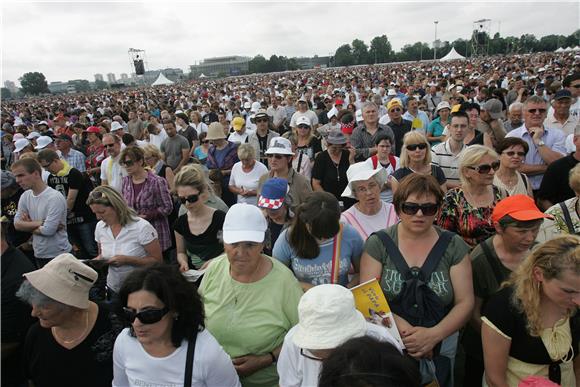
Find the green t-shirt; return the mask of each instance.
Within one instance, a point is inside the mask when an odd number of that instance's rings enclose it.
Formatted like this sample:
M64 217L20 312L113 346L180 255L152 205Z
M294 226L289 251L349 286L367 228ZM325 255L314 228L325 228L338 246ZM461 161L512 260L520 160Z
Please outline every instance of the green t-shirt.
M226 255L222 255L214 260L205 273L199 289L204 305L207 328L230 356L234 358L246 355L264 355L281 345L287 332L298 323L298 303L303 291L297 280L289 269L277 260L268 257L272 262L272 270L263 278L256 282L247 284L234 281L229 273L230 265ZM264 387L277 386L279 380L275 363L249 376L240 379L244 387Z
M440 297L443 303L447 306L453 303L454 299L454 293L449 274L451 266L458 264L466 255L469 251L469 247L460 236L454 235L437 267L433 272L428 282L428 286ZM404 281L401 274L389 257L381 240L376 235L372 235L367 240L364 246L364 251L383 265L380 283L387 300L393 300L400 292ZM392 239L398 246L398 233L397 229L398 225L394 225L386 229L387 233ZM435 226L436 231L440 235L443 230Z
M470 254L472 262L473 284L475 296L485 301L498 290L502 282L508 279L511 273L511 270L504 266L497 254L493 245L493 237L490 237L483 242L489 247L491 253L491 257L499 266L502 277L499 283L490 264L481 246L477 245Z

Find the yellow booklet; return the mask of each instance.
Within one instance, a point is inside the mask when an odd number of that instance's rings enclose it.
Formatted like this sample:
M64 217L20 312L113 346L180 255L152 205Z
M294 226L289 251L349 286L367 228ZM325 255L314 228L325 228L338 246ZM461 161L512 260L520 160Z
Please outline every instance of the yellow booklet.
M385 327L398 342L405 348L400 335L388 303L377 279L373 279L352 288L351 290L355 299L355 303L356 307L368 321L377 325ZM388 319L390 327L385 326L382 321Z

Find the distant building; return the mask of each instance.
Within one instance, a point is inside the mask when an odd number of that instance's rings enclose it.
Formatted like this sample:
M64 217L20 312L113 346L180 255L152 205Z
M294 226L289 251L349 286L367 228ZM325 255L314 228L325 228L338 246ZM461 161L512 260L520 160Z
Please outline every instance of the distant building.
M69 84L68 82L54 81L56 82L50 82L48 85L50 92L54 94L67 93Z
M120 76L121 81L127 82L129 79L128 75L125 73L121 73Z
M210 77L225 76L229 76L245 74L249 73L249 63L252 58L240 56L228 56L224 57L217 57L205 59L200 63L195 65L190 65L190 71L194 77L198 77L202 74Z
M115 84L116 82L116 78L114 73L108 73L107 75L108 83L111 84Z
M94 74L95 82L98 81L104 81L103 75L101 74Z
M14 94L15 93L19 90L18 89L13 81L6 80L4 83L4 87L8 89L12 93Z
M331 57L329 56L318 57L317 55L313 57L304 57L294 58L299 66L300 69L304 70L316 68L323 68L330 67L330 61Z

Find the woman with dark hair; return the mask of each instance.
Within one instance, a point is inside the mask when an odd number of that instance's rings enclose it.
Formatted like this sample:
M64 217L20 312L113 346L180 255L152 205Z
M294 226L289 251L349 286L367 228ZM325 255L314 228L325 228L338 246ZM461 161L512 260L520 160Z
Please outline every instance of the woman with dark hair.
M531 184L525 174L519 172L520 166L524 163L525 157L529 149L529 145L523 139L516 137L507 137L500 142L496 149L500 157L500 166L498 170L494 175L493 184L498 187L506 190L510 196L521 194L533 196Z
M184 380L190 376L192 386L240 386L238 377L230 359L212 335L205 329L203 306L195 287L182 276L176 267L162 264L158 264L150 267L134 271L126 279L119 293L118 313L130 326L122 331L116 340L113 354L114 372L113 386L117 387L152 385L184 385ZM192 375L185 375L187 354L190 345L194 345Z
M318 387L421 387L421 377L417 366L408 358L401 354L395 346L370 336L363 336L348 340L337 348L323 361L319 379Z
M291 268L305 290L315 285L332 283L351 286L358 284L358 275L350 283L348 277L351 267L358 273L363 241L359 234L352 226L340 223L340 210L338 201L332 194L325 192L314 192L298 207L291 227L281 233L273 248L273 256L277 259Z

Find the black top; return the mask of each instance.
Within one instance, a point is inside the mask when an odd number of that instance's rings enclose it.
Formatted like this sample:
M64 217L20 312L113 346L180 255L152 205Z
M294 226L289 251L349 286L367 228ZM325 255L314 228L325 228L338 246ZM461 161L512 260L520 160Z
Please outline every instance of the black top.
M395 136L395 155L399 158L403 145L403 138L406 133L412 131L412 122L408 120L402 119L400 124L394 123L396 122L391 121L387 124L392 130Z
M479 131L476 128L475 133L475 135L473 140L466 145L468 146L477 144L480 145L484 145L484 140L483 142L484 137L483 133Z
M210 112L206 114L205 114L202 119L202 122L209 126L211 123L220 121L219 120L218 115L214 112Z
M105 306L99 304L99 310L96 322L92 330L84 341L70 350L63 347L54 339L50 328L43 328L37 323L31 327L26 338L23 363L26 368L25 372L28 378L34 383L35 387L52 387L56 386L63 387L100 387L111 386L113 375L113 364L112 357L114 342L121 327L111 321L117 321Z
M320 140L316 137L312 137L308 145L304 146L300 146L296 148L296 158L299 158L301 153L306 155L311 159L309 160L314 160L316 155L322 151L321 144Z
M66 198L70 189L77 189L78 193L74 205L73 210L67 220L67 224L77 224L96 221L96 218L94 214L86 203L88 196L91 191L93 186L88 176L82 173L73 167L67 176L58 176L51 174L48 179L48 186L60 192Z
M340 161L338 165L333 162L327 150L317 156L315 160L312 172L312 178L320 180L323 190L332 194L340 201L341 195L348 183L348 181L346 173L350 165L349 160L349 152L346 150L342 150Z
M187 213L180 216L176 221L174 225L174 230L180 234L184 240L186 250L189 256L194 255L198 256L201 260L206 261L216 257L223 253L224 250L223 245L218 238L218 232L221 232L225 218L225 213L220 210L216 210L213 214L212 221L206 230L202 233L198 235L192 234L189 228Z
M11 196L7 198L2 197L1 204L1 214L7 217L9 221L7 229L6 238L9 244L17 247L29 240L33 234L27 232L17 231L14 227L14 220L18 207L18 203L21 196L24 192L23 188L18 188L18 190Z
M549 165L543 177L538 194L538 198L547 200L554 204L562 202L575 196L574 191L570 188L569 181L569 171L573 168L580 162L574 158L573 153L567 156L555 161Z
M527 320L524 313L516 309L511 300L513 292L513 287L507 287L502 289L489 299L484 309L482 316L487 318L491 322L502 332L511 338L510 356L527 363L545 365L552 363L549 355L542 341L541 337L532 337L529 333L527 327ZM570 318L570 326L572 334L572 347L577 349L580 338L580 313L577 312L574 316Z
M19 250L9 246L1 256L1 306L2 310L1 317L1 339L2 343L8 343L23 342L26 332L33 321L30 315L30 307L16 297L15 294L18 290L23 280L23 274L33 271L36 269L30 260Z
M431 165L431 173L437 180L440 185L446 183L446 178L443 171L439 166ZM405 168L401 168L395 171L392 176L401 184L402 179L411 174L414 173L410 168L406 167Z
M198 136L197 131L191 126L189 125L182 131L178 133L182 135L183 136L188 140L190 148L193 146L193 142L198 140Z

